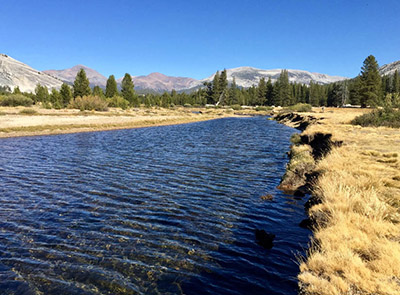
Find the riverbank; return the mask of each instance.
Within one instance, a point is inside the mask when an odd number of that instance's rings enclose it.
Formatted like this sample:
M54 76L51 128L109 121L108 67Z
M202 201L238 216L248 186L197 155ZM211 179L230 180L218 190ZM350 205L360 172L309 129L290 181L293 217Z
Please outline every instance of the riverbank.
M398 129L380 127L376 128L350 125L348 121L369 110L353 109L325 109L324 113L318 108L314 112L301 114L301 118L308 123L310 115L313 119L300 136L292 138L294 143L291 152L291 159L283 183L294 192L300 194L309 192L313 195L307 203L307 213L310 218L301 225L311 227L314 235L306 257L301 259L300 266L299 282L301 294L400 294L400 165L399 160L400 148L400 133ZM285 118L286 124L298 126L300 118L293 120ZM302 180L289 178L300 171L304 175ZM315 153L315 146L320 148L321 153ZM319 141L325 144L314 144ZM312 140L318 138L315 142L311 144Z
M71 109L53 110L55 109L45 109L38 107L0 107L0 138L11 137L43 135L97 131L134 128L180 124L202 121L220 118L237 116L232 109L221 109L191 108L177 107L172 109L154 108L139 108L127 110L115 109L106 112L86 111L82 111ZM247 114L255 113L259 114L263 113L247 110Z

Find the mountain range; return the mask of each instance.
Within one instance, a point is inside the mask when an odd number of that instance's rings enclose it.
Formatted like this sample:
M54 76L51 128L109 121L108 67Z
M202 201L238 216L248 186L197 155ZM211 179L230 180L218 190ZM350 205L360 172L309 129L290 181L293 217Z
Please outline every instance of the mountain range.
M12 89L17 86L24 92L33 92L38 83L49 88L59 88L63 82L73 84L77 73L82 68L84 69L92 87L95 85L105 88L106 86L107 78L95 70L83 65L77 65L71 68L62 70L54 70L38 71L21 62L14 59L4 54L0 54L0 86L8 86ZM174 89L177 91L190 91L203 86L204 82L211 82L216 74L200 80L186 77L179 77L169 76L159 73L152 73L146 76L133 76L132 78L135 88L139 92L159 92L170 91ZM239 68L227 69L227 79L230 84L235 77L236 84L240 87L249 87L253 85L257 85L260 79L264 77L266 79L270 78L274 83L281 73L281 69L264 70L251 67L237 67ZM346 77L334 76L300 70L288 70L289 81L294 82L308 84L312 83L325 84L335 82L347 79ZM400 60L392 63L385 65L380 68L381 75L393 74L396 69L400 70ZM122 78L118 78L116 83L121 84Z

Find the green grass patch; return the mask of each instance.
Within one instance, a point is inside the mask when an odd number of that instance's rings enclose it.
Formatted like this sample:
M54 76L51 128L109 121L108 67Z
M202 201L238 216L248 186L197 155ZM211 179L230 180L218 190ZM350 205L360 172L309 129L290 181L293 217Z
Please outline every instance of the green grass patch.
M355 125L359 125L365 127L369 126L376 127L382 126L396 128L400 128L400 110L397 110L389 108L379 109L375 110L370 113L359 116L352 120L351 124Z
M240 110L243 108L238 104L234 104L236 105L232 105L231 108L234 110Z
M19 114L28 115L35 115L39 113L35 110L33 109L32 109L24 109L20 111Z
M309 104L303 103L299 103L291 106L288 106L286 109L290 111L297 112L311 112L312 110L312 106Z

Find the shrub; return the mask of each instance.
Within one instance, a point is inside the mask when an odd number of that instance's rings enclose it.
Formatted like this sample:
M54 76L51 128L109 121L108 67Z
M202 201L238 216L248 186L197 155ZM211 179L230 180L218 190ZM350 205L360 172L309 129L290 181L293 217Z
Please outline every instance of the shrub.
M400 128L400 110L396 110L392 108L385 108L383 109L376 109L370 113L364 114L355 118L351 122L351 124L356 125L360 125L365 127L368 126L383 126L396 128Z
M303 103L300 103L287 107L288 110L296 112L308 112L312 111L312 106L309 104Z
M1 96L0 99L0 106L9 106L13 107L18 106L31 106L33 103L32 99L21 94L9 94L11 95Z
M236 105L232 105L231 108L234 110L241 110L242 109L240 105L238 104L234 104Z
M184 107L188 108L192 107L192 105L187 103L186 104L185 102Z
M274 108L267 106L258 106L254 109L257 111L266 111L271 110Z
M29 115L33 115L37 114L37 111L33 109L24 109L19 112L20 114Z
M85 96L81 97L79 96L70 100L69 107L70 108L80 109L81 111L86 110L107 111L108 109L108 103L99 97L97 96Z
M128 108L129 106L129 101L120 96L114 95L116 96L110 97L112 98L107 98L107 102L110 107L118 107L124 109L124 110Z

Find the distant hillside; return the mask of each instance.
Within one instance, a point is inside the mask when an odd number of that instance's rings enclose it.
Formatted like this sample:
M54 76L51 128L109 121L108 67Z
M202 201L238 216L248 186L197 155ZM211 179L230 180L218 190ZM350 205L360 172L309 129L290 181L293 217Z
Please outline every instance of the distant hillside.
M27 65L8 56L4 54L0 54L0 86L9 86L12 90L17 86L24 92L34 92L36 87L38 83L50 89L53 88L60 88L63 82L43 72L34 69Z
M386 64L381 67L380 67L379 71L382 76L387 75L393 75L397 69L400 74L400 59L399 61L391 62L393 63Z
M257 85L261 78L264 77L267 81L269 76L274 83L279 77L282 69L263 70L251 67L238 67L240 68L227 69L227 74L228 82L232 82L234 76L237 85L241 87L250 87L253 85ZM325 74L315 73L299 70L288 70L289 82L295 82L305 84L310 84L311 81L315 83L322 84L326 84L343 80L348 78L337 76L330 76ZM207 78L202 80L202 82L209 82L213 80L215 73L213 75Z
M136 89L143 90L150 90L158 92L171 91L174 89L178 91L184 89L188 89L193 87L199 84L198 80L192 78L180 77L167 76L163 74L159 73L152 73L146 76L136 76L132 78L134 84ZM122 81L122 77L116 82L120 83Z
M37 82L49 88L59 88L63 81L72 84L79 70L84 69L92 87L95 85L105 88L106 86L107 78L95 70L83 65L77 65L71 68L62 70L49 70L42 72L35 70L28 66L20 62L5 55L0 55L0 85L7 85L13 88L18 85L22 91L34 91ZM209 82L213 80L214 74L207 78L201 80L185 77L177 77L169 76L159 73L152 73L146 76L133 76L132 79L136 89L139 92L145 93L160 92L175 90L181 92L183 91L188 92L202 87L204 82ZM232 82L234 76L237 86L247 88L253 85L257 85L263 76L266 80L270 77L274 83L281 73L281 69L266 70L249 67L238 67L240 68L227 69L228 82ZM315 73L299 70L288 70L289 80L293 82L308 84L312 82L320 84L326 84L343 80L348 78L337 76L330 76L325 74ZM394 68L399 67L400 61L381 67L382 72L394 72ZM121 84L122 78L118 78L117 83Z
M63 81L67 82L71 84L73 83L75 79L77 74L81 68L84 69L92 87L96 85L101 86L99 87L105 88L106 86L107 78L98 72L90 68L83 65L77 65L73 67L68 69L60 70L49 70L43 71L46 73Z

